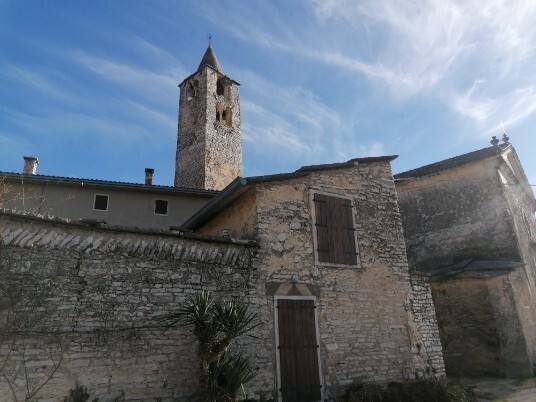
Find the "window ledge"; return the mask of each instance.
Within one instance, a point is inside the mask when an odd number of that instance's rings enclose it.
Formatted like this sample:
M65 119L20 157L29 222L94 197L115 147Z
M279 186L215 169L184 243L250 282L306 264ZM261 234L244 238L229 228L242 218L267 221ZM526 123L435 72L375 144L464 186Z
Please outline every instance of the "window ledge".
M315 261L315 265L319 267L336 268L357 269L358 269L362 268L362 266L358 261L358 264L354 264L350 265L351 264L337 263L332 263Z

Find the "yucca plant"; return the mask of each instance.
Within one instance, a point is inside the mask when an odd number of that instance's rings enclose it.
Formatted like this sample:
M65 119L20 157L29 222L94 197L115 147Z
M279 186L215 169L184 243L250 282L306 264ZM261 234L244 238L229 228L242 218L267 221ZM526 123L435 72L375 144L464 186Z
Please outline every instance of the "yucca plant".
M199 368L199 378L205 401L235 401L242 387L256 375L248 359L240 354L234 355L228 352L229 347L236 338L249 332L259 324L254 323L257 315L249 311L249 305L243 301L235 300L226 302L214 299L213 295L207 291L202 291L188 299L177 312L169 317L172 321L170 325L179 324L193 327L193 334L197 341L197 356Z

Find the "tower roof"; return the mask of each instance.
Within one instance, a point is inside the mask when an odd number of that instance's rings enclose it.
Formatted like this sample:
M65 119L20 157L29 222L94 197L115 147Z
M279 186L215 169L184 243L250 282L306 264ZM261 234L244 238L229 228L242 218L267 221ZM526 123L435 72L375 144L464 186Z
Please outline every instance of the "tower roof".
M206 66L209 66L218 72L222 74L223 74L223 71L211 46L209 45L200 63L197 71L199 71Z

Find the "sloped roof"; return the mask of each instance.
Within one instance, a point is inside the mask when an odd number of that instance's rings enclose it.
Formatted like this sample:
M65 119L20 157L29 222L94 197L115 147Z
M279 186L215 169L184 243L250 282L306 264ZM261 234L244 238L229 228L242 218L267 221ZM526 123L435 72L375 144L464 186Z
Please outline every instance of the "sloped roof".
M157 185L149 185L137 183L124 182L94 179L88 179L56 176L32 174L25 174L9 172L0 172L0 178L4 178L6 182L13 182L11 183L23 182L27 184L51 184L64 187L104 188L116 190L122 190L142 192L147 192L160 194L165 193L177 195L199 196L212 197L218 193L217 191L178 187Z
M511 146L510 144L502 144L497 146L492 146L444 160L417 168L415 169L399 173L394 175L394 179L403 179L416 178L434 174L456 167L466 164L486 159L491 157L500 155L505 150Z
M386 156L364 157L354 158L349 160L345 162L341 162L326 164L306 165L299 168L293 173L289 173L298 176L303 173L319 171L331 170L350 167L355 166L359 164L365 163L386 162L390 162L399 157L396 155L384 155ZM278 176L277 174L272 176ZM271 177L270 175L265 177ZM249 178L254 179L255 177Z
M202 70L205 66L208 66L212 68L216 71L224 75L223 71L211 46L209 45L201 61L197 70L198 71Z
M239 83L229 77L225 75L211 46L209 45L199 65L198 69L183 80L179 85L180 88L182 85L193 77L200 73L205 67L209 67L220 74L224 75L229 81L237 85L241 85Z
M199 227L239 197L255 184L269 182L290 180L310 175L311 172L337 169L351 167L361 163L390 162L399 156L396 155L392 156L387 156L356 158L346 161L348 162L303 166L294 172L244 178L239 176L225 188L215 197L206 204L185 222L181 226L181 230L194 230Z

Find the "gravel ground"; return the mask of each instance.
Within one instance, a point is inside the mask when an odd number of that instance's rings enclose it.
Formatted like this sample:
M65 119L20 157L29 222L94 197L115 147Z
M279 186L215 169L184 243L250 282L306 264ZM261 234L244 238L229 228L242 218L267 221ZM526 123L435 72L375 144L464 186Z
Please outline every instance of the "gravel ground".
M536 402L536 377L526 379L493 379L489 378L481 379L460 379L459 382L473 388L479 402L497 401L512 402Z

